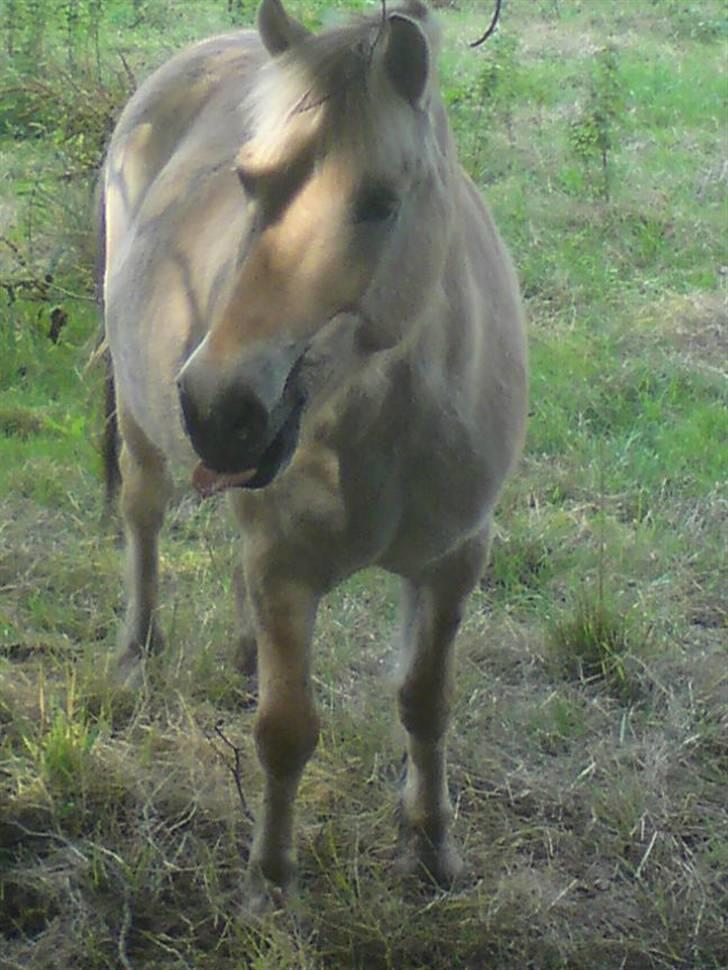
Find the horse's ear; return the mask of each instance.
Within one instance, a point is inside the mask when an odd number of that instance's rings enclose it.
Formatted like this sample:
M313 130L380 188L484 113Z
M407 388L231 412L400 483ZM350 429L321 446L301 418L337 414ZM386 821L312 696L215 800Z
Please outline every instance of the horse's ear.
M275 55L283 53L309 35L309 31L300 23L288 15L283 6L281 0L262 0L258 11L257 22L258 29L264 46L271 55Z
M413 105L418 103L426 87L429 72L430 54L428 42L423 32L416 22L408 17L398 14L388 16L386 46L382 61L388 76L396 91Z

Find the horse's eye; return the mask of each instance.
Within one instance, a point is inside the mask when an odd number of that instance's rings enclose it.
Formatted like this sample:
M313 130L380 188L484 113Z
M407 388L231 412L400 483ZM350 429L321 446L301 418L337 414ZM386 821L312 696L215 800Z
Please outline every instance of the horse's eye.
M355 224L370 223L383 223L395 215L399 207L399 200L396 194L390 189L383 185L364 189L356 200L354 211L354 220Z

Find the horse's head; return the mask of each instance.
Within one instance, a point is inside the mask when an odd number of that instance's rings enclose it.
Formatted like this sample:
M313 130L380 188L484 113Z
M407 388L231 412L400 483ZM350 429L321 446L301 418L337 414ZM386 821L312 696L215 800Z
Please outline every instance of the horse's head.
M435 88L433 50L438 38L424 6L415 0L394 12L314 35L288 16L278 0L263 0L259 15L260 35L272 59L259 74L246 106L252 135L239 152L237 164L242 204L249 206L250 218L234 282L207 335L179 374L179 391L188 433L207 470L225 474L224 483L261 487L273 479L294 452L305 396L302 377L308 359L340 328L350 329L351 367L364 356L395 346L435 301L446 255L451 217L449 179L454 161L447 122Z

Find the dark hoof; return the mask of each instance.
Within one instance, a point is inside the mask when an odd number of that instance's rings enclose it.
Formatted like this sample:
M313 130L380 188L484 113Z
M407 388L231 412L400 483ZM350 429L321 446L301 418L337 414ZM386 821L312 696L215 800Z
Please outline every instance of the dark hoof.
M428 885L433 883L444 889L452 889L464 872L464 864L461 856L452 839L447 835L436 845L422 833L412 835L407 841L401 844L399 854L395 864L395 870L399 875L417 878Z

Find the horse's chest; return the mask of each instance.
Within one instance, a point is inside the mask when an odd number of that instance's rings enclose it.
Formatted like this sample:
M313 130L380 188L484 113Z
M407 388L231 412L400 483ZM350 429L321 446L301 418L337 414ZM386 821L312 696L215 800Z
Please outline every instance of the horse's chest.
M450 428L448 436L437 432L442 430L431 424L428 432L419 433L414 427L386 440L386 436L342 463L344 492L350 531L356 534L377 537L375 559L377 563L396 572L408 572L445 554L477 528L487 513L492 500L487 462L462 428Z
M474 455L463 455L458 459L432 455L424 455L409 464L403 477L402 512L398 531L387 554L387 561L399 571L407 571L446 554L479 527L488 512L491 501L487 470L482 460L475 460Z

